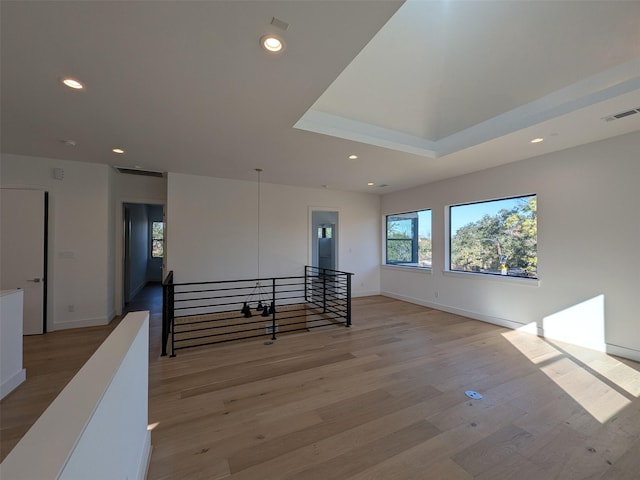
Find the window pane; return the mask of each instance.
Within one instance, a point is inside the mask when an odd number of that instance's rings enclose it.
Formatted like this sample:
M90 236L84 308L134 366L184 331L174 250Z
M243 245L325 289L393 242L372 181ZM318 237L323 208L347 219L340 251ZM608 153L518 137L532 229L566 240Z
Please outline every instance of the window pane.
M332 227L318 227L318 238L332 238Z
M154 258L163 257L163 250L164 228L164 222L152 222L152 257Z
M159 257L163 257L163 242L160 240L153 240L152 243L152 257L155 258Z
M450 206L450 270L532 278L537 278L537 195L520 197L454 206Z
M386 219L386 264L420 267L431 267L431 210L423 210L423 211L389 215Z

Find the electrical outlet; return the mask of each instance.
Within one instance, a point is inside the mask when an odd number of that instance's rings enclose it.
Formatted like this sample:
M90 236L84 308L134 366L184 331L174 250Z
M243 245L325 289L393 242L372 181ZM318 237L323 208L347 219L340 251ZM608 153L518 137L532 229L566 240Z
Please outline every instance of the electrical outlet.
M436 299L437 298L439 297L439 292L437 291L436 290L434 294Z
M68 307L68 312L75 312L75 305L71 304L69 304Z

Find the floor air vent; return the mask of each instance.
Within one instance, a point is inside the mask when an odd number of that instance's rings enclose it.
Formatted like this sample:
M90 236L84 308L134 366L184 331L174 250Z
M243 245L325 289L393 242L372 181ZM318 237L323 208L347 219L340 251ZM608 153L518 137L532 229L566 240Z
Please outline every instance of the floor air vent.
M145 176L158 177L162 178L164 176L163 172L157 171L139 169L122 167L115 167L120 173L127 174Z
M604 121L608 122L612 121L626 117L639 113L640 113L640 107L635 109L634 109L608 116L603 118Z

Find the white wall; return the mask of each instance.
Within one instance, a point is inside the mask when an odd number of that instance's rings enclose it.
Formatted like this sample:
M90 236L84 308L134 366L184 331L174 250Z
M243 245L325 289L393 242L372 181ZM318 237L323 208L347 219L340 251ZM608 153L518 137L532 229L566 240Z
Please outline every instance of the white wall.
M168 178L167 219L167 254L168 268L174 272L176 282L257 278L257 182L252 182L169 173ZM303 275L303 266L309 264L311 240L310 208L339 211L338 269L356 274L353 280L353 295L375 294L379 292L379 252L380 248L379 197L371 194L361 194L269 184L263 182L261 186L260 273L262 277L294 275Z
M49 239L48 330L105 324L111 320L113 309L113 291L108 285L113 269L109 219L109 195L110 167L96 164L3 154L0 163L0 183L4 186L11 186L41 189L49 192ZM54 168L64 169L64 180L54 180L52 172Z
M640 256L638 252L640 233L640 132L546 155L384 196L382 200L382 215L431 208L433 215L433 272L429 275L382 266L381 291L388 295L512 327L536 323L541 333L544 328L545 318L603 295L605 341L610 352L640 360L640 324L637 319L640 284ZM513 196L534 193L538 195L538 282L463 274L443 273L445 240L444 215L447 205ZM581 333L566 328L561 339L571 341Z

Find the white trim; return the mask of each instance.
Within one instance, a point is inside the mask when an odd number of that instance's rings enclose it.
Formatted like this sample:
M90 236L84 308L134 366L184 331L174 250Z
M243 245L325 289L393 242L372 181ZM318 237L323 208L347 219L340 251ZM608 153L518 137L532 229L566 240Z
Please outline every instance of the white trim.
M484 315L469 311L410 297L389 292L381 292L380 295L438 310L463 316L472 319L515 330L528 326L524 324L506 319ZM608 343L605 343L605 353L640 362L640 351ZM545 338L543 329L538 325L536 329L536 335L542 338ZM529 331L524 328L523 331Z
M617 356L640 362L640 351L633 349L612 344L606 343L606 353Z
M476 313L441 304L426 301L389 292L381 292L381 295L435 309L477 320L503 327L512 329L516 329L526 326L524 324L501 318Z
M376 291L370 290L372 291L363 291L355 293L352 293L352 298L375 296L379 295L382 293L380 291Z
M67 321L59 322L54 323L54 331L62 330L85 327L109 325L111 318L103 317L95 317L93 318L83 319Z
M0 384L0 399L2 399L10 393L21 384L26 380L26 369L22 368L22 369L13 374L13 375Z
M138 198L131 200L127 198L116 198L114 209L115 223L114 228L115 242L114 246L115 252L114 259L115 263L114 274L114 292L115 314L122 315L124 308L124 297L123 293L124 285L123 279L124 271L124 255L123 204L162 205L163 208L163 220L165 224L164 236L165 246L163 262L163 277L167 262L167 233L168 227L166 215L167 203L167 199L151 198L142 199Z
M432 267L420 267L408 266L385 264L381 264L381 268L387 270L392 270L405 272L409 272L421 274L425 274L432 275Z
M462 272L447 270L443 270L442 272L444 276L462 278L480 281L491 281L511 284L529 287L539 287L542 282L538 279L526 278L522 277L495 275L482 273Z
M4 184L0 186L0 189L13 190L26 190L45 191L43 192L49 191L50 186L46 185L38 185L16 184Z
M340 207L320 206L308 206L308 215L307 234L308 238L307 245L308 249L307 256L308 261L306 265L313 266L313 243L315 239L315 233L313 230L313 212L337 212L337 217L336 228L337 232L332 233L335 239L335 269L340 271L340 254L342 245L341 222L342 213Z

